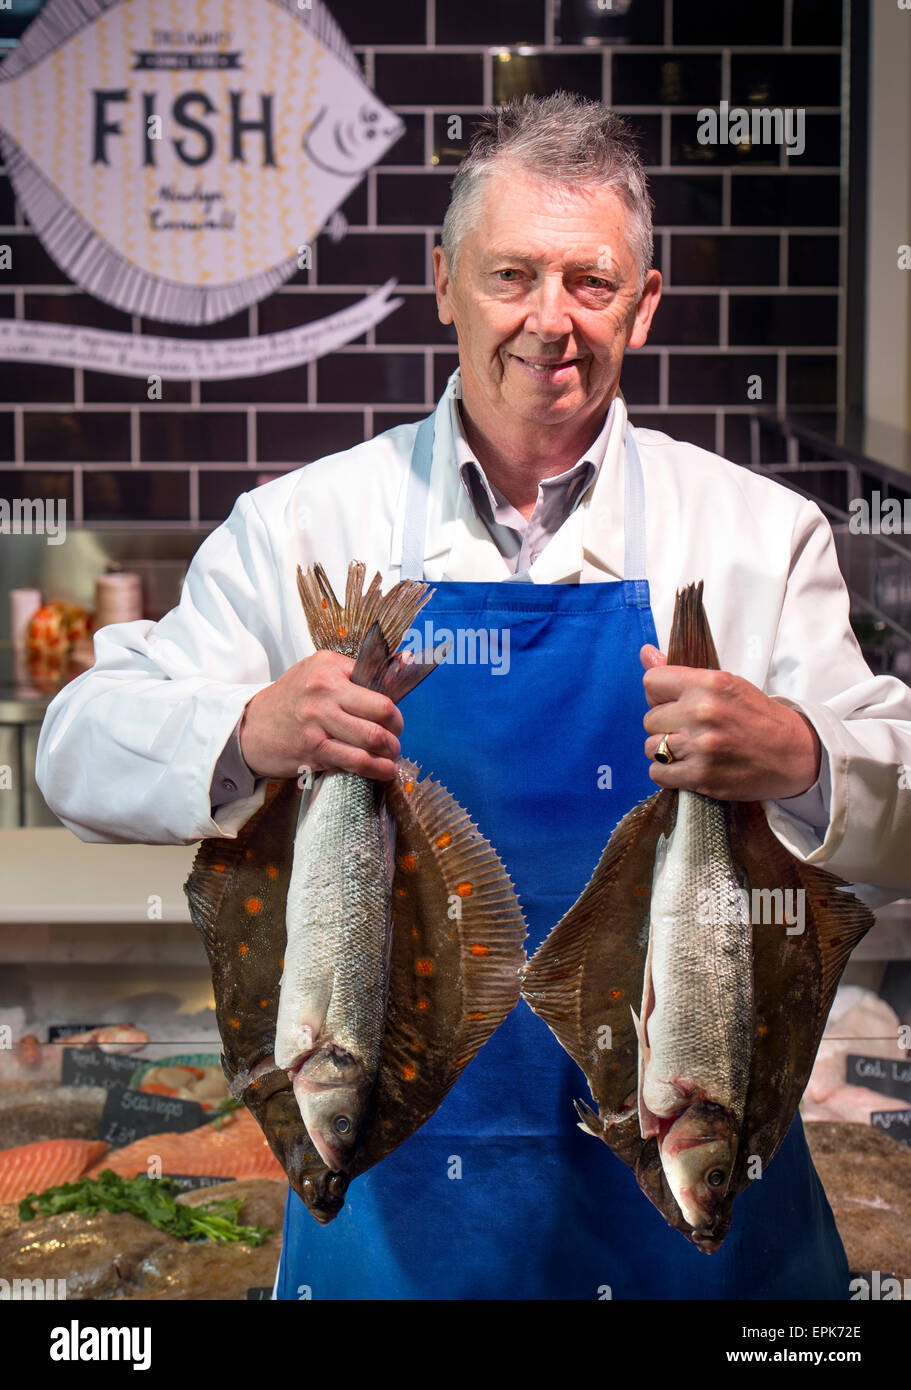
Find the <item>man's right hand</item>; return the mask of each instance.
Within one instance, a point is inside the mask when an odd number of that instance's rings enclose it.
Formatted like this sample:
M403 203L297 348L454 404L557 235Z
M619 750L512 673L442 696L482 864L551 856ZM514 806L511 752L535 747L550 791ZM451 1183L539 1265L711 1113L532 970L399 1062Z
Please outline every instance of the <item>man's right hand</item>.
M320 651L294 665L271 685L256 694L246 705L239 733L242 755L253 773L260 777L296 777L303 764L315 771L339 769L382 782L395 777L395 761L400 755L399 735L404 722L396 704L386 696L351 683L349 676L356 662L336 652Z

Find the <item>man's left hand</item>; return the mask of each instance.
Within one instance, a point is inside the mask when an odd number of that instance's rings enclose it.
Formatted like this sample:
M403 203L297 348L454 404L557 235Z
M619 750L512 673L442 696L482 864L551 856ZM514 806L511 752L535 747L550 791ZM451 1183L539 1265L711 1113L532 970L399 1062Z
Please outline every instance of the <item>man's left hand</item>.
M818 778L821 748L815 729L801 713L767 696L753 684L729 672L667 665L667 657L652 645L644 645L639 655L646 672L642 682L650 709L643 721L646 730L645 753L651 761L650 776L661 788L686 789L720 800L754 801L790 798L810 789ZM662 736L667 734L673 761L667 764L653 761Z

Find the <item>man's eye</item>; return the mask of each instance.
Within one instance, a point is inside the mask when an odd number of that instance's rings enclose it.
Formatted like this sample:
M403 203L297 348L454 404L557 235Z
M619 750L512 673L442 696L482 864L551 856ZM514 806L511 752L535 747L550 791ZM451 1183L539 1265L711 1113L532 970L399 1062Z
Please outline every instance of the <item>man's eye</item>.
M519 271L513 268L506 268L496 272L499 277L504 278L508 278L507 282L511 282L515 278L519 277Z
M609 288L609 282L605 279L592 275L584 276L586 287L596 289L605 289Z

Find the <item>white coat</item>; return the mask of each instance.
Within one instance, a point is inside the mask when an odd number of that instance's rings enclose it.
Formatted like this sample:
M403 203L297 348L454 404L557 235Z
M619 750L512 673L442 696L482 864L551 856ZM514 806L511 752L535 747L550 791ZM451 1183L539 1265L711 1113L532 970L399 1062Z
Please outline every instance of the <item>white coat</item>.
M84 841L190 843L209 836L233 836L263 800L266 779L258 779L253 795L210 810L209 788L215 764L247 701L313 650L296 585L296 567L320 561L339 595L352 558L383 575L384 588L399 578L405 489L416 424L407 424L242 494L225 522L203 542L191 563L178 605L157 623L144 620L106 626L95 635L95 665L59 691L47 710L37 750L37 781L51 809ZM647 574L659 643L666 650L676 590L689 581L704 579L706 608L722 666L805 713L818 732L832 779L828 828L819 832L775 801L764 803L772 830L793 853L862 885L867 901L878 904L911 892L911 688L896 678L871 675L849 625L849 599L838 567L831 529L817 505L767 478L656 431L635 429L645 479ZM539 583L620 579L623 565L623 445L627 407L618 396L603 465L589 491L529 569ZM461 390L457 371L438 406L425 548L425 575L431 581L505 579L508 566L470 505L454 464L450 397Z

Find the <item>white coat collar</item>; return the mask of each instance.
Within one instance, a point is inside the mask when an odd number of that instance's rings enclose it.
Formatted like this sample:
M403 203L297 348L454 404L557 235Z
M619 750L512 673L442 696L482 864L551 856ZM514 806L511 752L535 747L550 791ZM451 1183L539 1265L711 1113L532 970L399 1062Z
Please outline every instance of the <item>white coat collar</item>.
M425 576L432 581L478 581L507 579L511 572L481 519L475 513L459 477L452 434L450 399L462 396L459 369L455 369L435 410L435 429L424 548ZM530 568L529 575L537 583L576 582L608 577L621 578L622 558L608 550L607 535L623 506L624 448L627 412L622 394L618 392L603 463L588 491ZM390 570L400 570L405 506L409 469L406 473L399 496L390 552Z

